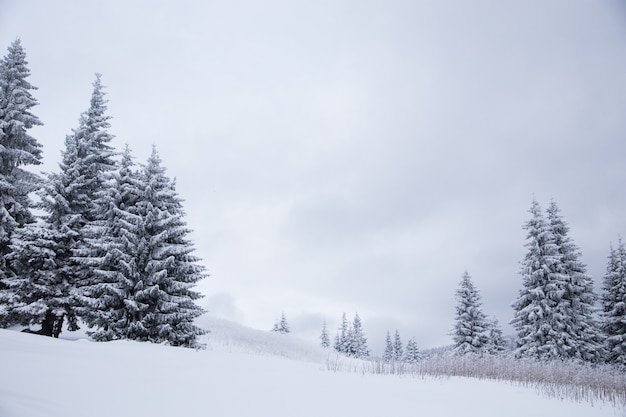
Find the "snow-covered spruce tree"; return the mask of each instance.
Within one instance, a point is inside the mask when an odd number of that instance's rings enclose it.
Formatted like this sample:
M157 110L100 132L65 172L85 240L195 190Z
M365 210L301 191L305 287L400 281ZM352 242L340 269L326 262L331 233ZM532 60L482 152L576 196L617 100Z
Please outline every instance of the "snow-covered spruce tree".
M113 172L117 169L116 152L109 144L114 137L107 131L110 127L110 118L107 114L107 102L100 74L96 74L90 101L90 107L79 117L79 126L66 137L62 163L60 165L61 173L49 176L48 182L64 185L67 190L62 190L62 194L68 197L68 212L81 218L73 229L80 228L92 221L100 219L103 211L98 198L102 190L108 187ZM50 196L54 197L58 193L50 192Z
M79 289L76 293L80 297L80 287L93 284L99 277L92 275L92 265L80 261L91 251L88 240L100 239L100 228L90 227L102 219L107 209L106 202L102 202L102 196L113 183L113 173L118 167L115 158L117 153L110 144L113 137L108 131L110 127L109 121L111 117L106 114L108 102L105 97L104 87L101 82L101 74L96 74L88 110L81 115L79 126L68 139L75 142L77 151L77 158L75 164L69 169L76 169L77 179L82 196L81 206L76 213L81 215L82 219L79 232L78 243L73 250L75 257L73 272L75 276L75 281Z
M94 83L89 109L81 115L78 128L67 136L58 174L50 174L39 194L41 199L40 207L45 213L41 227L35 226L24 232L25 245L33 245L31 254L24 258L30 252L22 250L18 261L22 269L11 286L20 288L19 298L14 299L14 308L10 310L27 314L18 321L43 325L39 333L57 337L67 317L69 330L78 330L77 311L80 307L80 289L94 278L89 267L76 260L88 249L86 241L88 230L85 226L97 219L98 213L97 195L103 188L111 171L115 169L114 152L108 144L112 137L108 132L109 125L103 89L98 74ZM41 271L36 269L45 266Z
M561 299L563 290L559 248L556 243L552 228L543 215L540 205L534 200L529 211L532 217L523 227L528 230L526 247L528 250L522 263L521 273L522 277L522 288L517 299L512 306L514 310L514 318L511 322L517 333L516 347L515 354L519 357L530 357L547 360L565 358L569 357L569 351L574 347L572 341L563 339L563 331L568 326L566 321L571 319L559 314L557 307Z
M563 359L574 359L595 362L601 361L604 355L602 351L602 339L599 324L595 318L597 297L593 290L593 282L591 278L586 272L586 265L579 260L581 253L568 235L569 227L562 217L556 203L552 200L547 211L547 218L552 232L559 257L558 270L560 280L560 296L555 309L555 316L561 319L560 323L562 327L554 329L560 331L559 349Z
M337 332L334 342L334 348L337 352L347 354L348 350L349 337L351 330L349 326L345 311L342 315L342 319L340 327Z
M410 364L414 364L420 361L422 357L421 353L415 340L415 338L411 338L407 343L405 351L403 358L404 361Z
M136 235L124 235L136 240L135 252L127 271L129 276L123 276L123 280L131 279L123 284L133 287L124 300L127 325L122 338L159 343L165 342L175 346L198 347L197 337L206 332L193 324L194 319L205 312L193 302L202 296L191 288L201 279L205 277L203 266L198 264L199 259L192 255L194 245L186 238L190 232L183 219L182 202L175 189L175 183L165 175L165 168L161 166L161 159L154 147L152 153L140 176L141 193L135 207L129 210L134 216L128 219L138 222L131 229L136 228ZM128 266L121 262L123 269Z
M468 272L465 271L456 293L457 302L455 320L455 326L453 331L454 349L455 353L460 355L469 354L481 354L485 353L489 341L487 333L487 325L486 318L481 309L480 294L474 285Z
M27 325L41 325L40 333L44 335L58 337L66 316L71 330L77 329L75 289L77 285L73 259L74 251L78 248L82 229L86 223L80 211L87 202L82 189L82 177L76 168L78 157L77 143L69 135L65 141L66 147L62 154L61 170L60 174L49 174L47 181L39 192L41 199L40 206L45 212L41 222L26 225L20 232L20 238L14 246L16 252L10 257L18 272L11 280L6 280L9 288L15 292L7 308L12 322Z
M16 231L12 251L8 256L16 272L6 279L7 289L0 291L0 293L9 294L6 305L8 324L40 325L41 329L35 332L47 336L58 337L62 329L63 319L67 314L70 328L76 328L76 322L71 295L73 289L64 260L71 256L64 246L68 241L68 235L46 222L27 224Z
M393 350L393 359L396 361L402 361L403 359L404 353L404 349L399 332L396 328L394 337Z
M364 334L360 317L357 312L354 319L348 335L347 346L346 354L351 357L360 358L364 358L369 356L369 351L367 347L367 339Z
M327 329L326 321L323 322L322 330L320 336L320 345L324 348L329 348L330 346L330 340L329 335Z
M605 336L606 362L613 363L623 368L626 368L626 247L620 238L617 248L611 247L606 270L603 282L603 290L601 298L603 314L602 315L602 329Z
M389 331L387 331L385 342L385 347L382 358L384 362L390 362L395 359L394 358L394 348Z
M98 193L98 201L103 210L88 227L88 247L77 260L92 273L92 279L81 288L81 315L89 327L97 327L91 334L96 340L129 339L153 341L193 347L197 345L196 336L205 333L191 322L203 311L192 302L200 296L189 289L203 276L203 268L195 264L199 260L192 255L191 243L185 238L188 231L182 219L182 201L177 197L174 184L165 174L155 148L143 172L134 171L130 150L126 146L118 173L113 178L112 184Z
M286 334L290 333L290 328L287 321L285 314L283 312L280 319L275 323L272 329L273 332L277 332L279 333Z
M496 355L506 351L507 347L507 343L503 337L503 333L498 320L494 317L490 319L487 319L488 339L488 344L486 350L487 353L494 355Z
M38 117L31 113L31 109L38 104L36 100L31 94L31 90L37 89L26 80L30 74L25 52L19 38L10 45L7 53L0 62L0 291L8 286L3 280L12 276L13 272L10 262L11 244L15 230L35 220L30 210L32 203L28 195L38 188L40 180L38 176L23 169L24 166L41 164L41 145L27 131L34 126L43 125ZM10 316L3 319L3 307L11 297L11 292L3 291L0 295L0 324L11 324Z
M127 337L127 330L135 312L132 302L128 305L126 300L132 300L135 286L142 279L136 257L140 250L139 245L141 241L140 227L143 220L139 212L138 204L142 197L144 185L139 173L135 169L130 149L126 146L122 156L119 171L114 173L110 183L97 193L97 204L102 210L97 219L86 225L86 249L82 251L82 256L75 256L76 260L91 272L91 279L81 287L79 314L90 328L96 327L97 331L87 332L96 340L113 340Z

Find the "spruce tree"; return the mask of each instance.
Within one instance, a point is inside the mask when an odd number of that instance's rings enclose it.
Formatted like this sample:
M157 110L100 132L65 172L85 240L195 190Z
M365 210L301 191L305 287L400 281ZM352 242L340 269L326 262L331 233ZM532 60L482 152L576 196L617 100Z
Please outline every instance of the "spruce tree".
M457 304L456 308L455 323L453 334L453 339L455 343L454 350L456 354L483 354L486 350L489 340L487 334L487 327L486 318L481 309L480 294L474 285L468 272L465 271L456 293Z
M387 331L385 342L385 347L383 355L383 358L382 358L384 362L390 362L395 359L394 358L394 348L389 331Z
M400 335L398 330L396 329L394 337L393 350L393 359L397 361L402 361L404 354L404 350Z
M362 358L369 356L369 351L367 347L367 340L364 334L360 317L357 312L352 323L348 323L345 312L342 315L342 320L341 325L337 332L334 343L334 347L336 351L350 357Z
M70 170L75 169L78 176L75 180L81 198L80 205L75 213L80 215L82 219L78 226L78 243L74 249L74 254L77 260L74 265L73 271L78 288L77 295L79 299L83 286L92 285L100 278L92 274L92 267L89 263L82 262L81 259L90 256L91 247L88 241L101 238L100 229L94 226L103 219L108 208L108 201L102 201L102 197L114 183L113 176L115 170L119 168L114 156L118 155L110 143L114 137L108 131L111 117L107 115L107 101L105 97L104 87L101 82L101 74L96 73L93 88L88 110L81 115L78 126L67 139L75 143L77 153L75 163L70 165ZM95 252L91 256L98 256Z
M348 341L348 345L346 353L349 356L357 358L364 358L369 356L369 351L367 347L367 338L366 338L362 327L362 323L358 313L356 313L351 328L349 332Z
M80 314L89 326L97 329L90 333L95 340L128 339L192 347L198 346L197 336L206 333L192 323L204 311L193 302L201 296L191 289L199 279L204 278L203 267L196 263L200 260L192 255L192 244L186 237L189 232L183 220L182 202L175 191L175 184L166 175L155 147L142 172L135 171L128 146L123 154L119 172L113 176L111 183L95 194L98 204L102 209L85 228L85 245L76 260L92 277L81 285Z
M562 332L567 326L566 322L570 318L560 313L557 309L562 297L564 279L560 262L561 257L552 228L543 215L540 205L534 200L529 211L532 217L523 227L528 231L526 247L528 250L522 263L521 273L522 277L522 288L517 299L513 304L514 312L514 318L511 323L517 332L517 338L516 357L530 357L547 360L564 358L569 356L566 349L571 345L570 340L562 337Z
M39 184L39 177L23 169L24 166L41 164L42 158L42 145L34 138L28 134L28 130L35 126L44 125L37 116L31 113L31 109L38 104L37 100L31 95L30 91L38 89L26 80L30 75L25 52L18 38L11 45L0 63L0 180L3 202L3 216L8 214L11 219L2 221L2 235L10 234L9 226L20 226L34 220L29 210L32 204L28 194L37 188Z
M30 92L37 89L26 80L30 75L25 53L19 38L10 45L7 53L0 62L0 291L8 286L4 280L12 276L15 271L10 264L12 250L10 246L13 240L15 231L26 224L35 221L30 210L32 204L29 194L38 188L40 180L38 176L23 169L24 166L41 164L42 155L41 146L36 139L29 135L28 130L43 123L31 111L38 103ZM3 291L0 295L0 324L10 325L10 321L2 319L2 312L11 298L11 292Z
M417 363L422 359L421 353L415 340L415 338L411 338L407 343L406 348L403 359L406 363L413 364Z
M12 246L13 251L7 256L17 272L6 279L7 288L0 293L11 296L6 300L6 321L10 324L19 324L28 326L41 325L40 329L34 332L47 336L58 337L62 329L64 318L68 316L70 329L76 329L76 318L73 308L74 304L71 297L73 287L63 261L64 257L69 255L67 250L64 246L67 242L67 237L47 222L30 223L17 230L15 242Z
M133 284L131 293L124 302L128 312L128 325L123 336L129 339L159 343L166 342L173 346L198 347L197 336L207 333L193 324L194 319L205 312L193 302L202 296L192 289L199 280L205 277L204 268L198 264L199 258L193 255L193 246L187 237L190 232L183 219L182 201L175 190L175 183L167 177L155 147L140 176L142 184L141 195L133 211L137 218L137 250L134 257L133 271L137 271L136 280Z
M25 251L13 257L23 268L9 286L22 289L8 310L20 314L25 313L25 317L13 318L21 323L41 324L40 333L50 336L58 336L66 317L69 331L78 329L77 313L81 308L81 288L94 279L89 266L77 261L90 250L87 241L89 229L85 227L96 219L99 208L97 195L104 187L110 171L115 168L112 150L108 144L112 137L107 130L109 126L103 89L97 74L88 110L81 114L78 128L66 137L59 173L50 173L39 194L41 202L39 206L45 213L42 218L43 225L30 228L24 232L25 245L32 245L32 257ZM44 269L37 271L38 265L45 265Z
M345 354L349 353L348 352L348 347L350 330L345 311L342 315L342 319L340 327L337 332L334 342L334 348L337 352Z
M134 309L127 306L127 300L132 300L135 285L141 280L141 274L135 257L140 251L139 245L141 236L139 232L142 219L139 213L138 204L143 193L143 184L139 172L135 170L130 149L126 146L122 156L119 171L114 174L110 184L103 188L96 194L98 205L102 210L98 220L94 220L87 226L86 241L88 249L84 250L81 256L76 257L83 266L91 271L92 279L81 287L80 315L90 328L96 327L97 331L87 332L96 340L110 340L126 338L128 325L133 319Z
M111 117L106 114L108 101L105 97L104 87L101 82L101 74L97 74L93 86L89 109L81 117L79 127L73 133L74 139L78 144L79 158L84 159L85 173L89 186L86 190L88 195L92 200L96 200L96 194L106 187L106 183L111 179L111 173L118 168L115 158L117 153L110 143L113 137L108 131ZM85 213L89 221L98 218L102 208L95 205L90 212Z
M602 327L605 337L606 359L607 362L616 364L622 368L626 368L626 247L620 238L617 248L611 247L606 270L603 282L603 290L601 299L602 305Z
M494 316L493 318L487 320L488 338L488 344L486 350L486 352L490 354L495 355L499 354L505 351L507 347L507 343L503 337L503 333L498 321Z
M555 309L555 316L560 318L561 327L554 329L560 332L559 343L559 350L563 359L574 359L598 362L603 356L601 347L602 343L599 326L594 316L596 312L595 305L597 298L593 290L593 282L591 278L586 272L586 265L579 260L581 253L568 235L569 227L560 214L560 210L555 202L552 200L547 211L547 217L553 236L559 258L558 272L560 291L560 296Z
M279 333L286 334L290 333L290 329L284 313L282 313L280 318L274 325L272 329L273 332L277 332Z
M323 323L322 330L320 336L320 343L323 348L327 348L330 347L330 341L327 329L326 322L325 320Z

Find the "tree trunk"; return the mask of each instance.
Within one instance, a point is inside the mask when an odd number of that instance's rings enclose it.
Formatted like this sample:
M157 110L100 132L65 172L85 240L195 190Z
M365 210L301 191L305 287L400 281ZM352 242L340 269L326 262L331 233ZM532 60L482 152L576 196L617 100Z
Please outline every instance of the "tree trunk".
M43 335L51 337L58 338L61 332L64 319L64 315L58 316L54 313L52 309L48 309L44 318L41 329L36 333Z

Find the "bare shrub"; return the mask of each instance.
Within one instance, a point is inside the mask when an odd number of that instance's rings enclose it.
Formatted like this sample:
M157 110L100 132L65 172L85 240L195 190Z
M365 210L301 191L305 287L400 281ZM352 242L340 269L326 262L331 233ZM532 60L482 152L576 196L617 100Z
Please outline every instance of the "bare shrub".
M464 356L435 357L421 363L419 372L429 375L442 376L458 376L514 382L526 386L533 387L542 393L552 397L572 399L578 401L603 401L615 404L626 405L626 374L618 369L605 365L592 365L568 361L540 361L528 359L518 359L507 356L493 356L477 357L468 355Z

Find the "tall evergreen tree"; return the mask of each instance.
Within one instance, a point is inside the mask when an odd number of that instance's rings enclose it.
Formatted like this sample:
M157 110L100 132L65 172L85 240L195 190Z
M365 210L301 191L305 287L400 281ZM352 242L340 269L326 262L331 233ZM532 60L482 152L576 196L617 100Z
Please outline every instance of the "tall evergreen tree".
M67 236L46 222L27 224L16 231L15 243L11 246L13 250L8 256L16 272L4 280L7 286L6 290L0 290L0 297L5 297L6 319L7 324L40 325L41 329L35 332L48 336L58 337L62 329L64 318L68 314L70 329L76 329L76 320L70 295L73 288L63 261L65 255L69 256L64 246L67 242Z
M30 75L25 53L19 38L10 45L7 53L0 62L0 290L8 285L3 281L14 273L10 264L11 242L16 229L35 220L30 210L32 203L28 195L38 188L40 180L38 176L23 169L24 165L40 165L42 157L41 145L27 132L30 128L43 124L31 111L38 103L30 92L37 89L26 80ZM6 305L10 297L10 293L4 292L4 296L0 293L0 324L2 324L2 305Z
M110 144L114 136L108 132L111 117L107 115L107 102L101 79L101 74L96 73L89 108L81 115L78 126L66 140L73 142L76 150L76 159L70 163L68 173L76 175L73 179L80 198L74 213L81 216L81 220L76 224L78 235L77 244L73 250L74 258L73 272L75 281L79 289L76 293L79 299L84 286L93 285L100 277L92 275L92 265L81 261L90 254L91 247L88 240L99 239L101 229L94 226L103 219L108 209L108 201L102 201L103 196L110 192L106 189L114 184L114 172L118 167L115 158L117 153ZM95 252L90 256L98 256Z
M182 201L176 192L174 182L167 177L155 147L142 173L141 180L143 184L141 197L133 210L138 219L137 232L137 252L133 255L137 273L130 296L124 302L127 309L128 324L123 337L142 341L165 342L177 346L194 347L198 345L196 337L206 332L193 324L194 319L205 312L193 302L202 296L191 289L199 280L205 277L204 268L198 264L199 258L193 255L193 245L187 238L189 231L183 219Z
M559 258L558 272L560 291L560 296L555 309L555 316L561 318L561 327L554 330L560 331L560 339L559 350L563 359L575 359L589 361L598 361L602 359L602 339L600 332L599 325L594 316L596 312L595 305L597 297L593 290L593 282L591 278L586 272L586 266L580 260L581 253L568 235L569 227L562 217L556 203L552 200L547 211L547 217L553 236Z
M513 304L514 312L514 318L511 323L517 331L517 342L516 355L546 359L556 359L561 357L561 353L558 347L559 331L553 326L563 319L555 316L555 308L559 301L561 289L559 283L561 279L558 273L559 254L551 228L544 218L540 205L537 201L533 200L530 211L532 218L524 225L524 229L528 231L526 247L528 251L522 263L522 288L517 299Z
M91 272L92 279L81 287L80 315L90 328L97 327L96 331L88 333L96 340L109 340L126 338L129 324L133 321L134 308L127 305L127 300L132 300L135 286L141 279L141 273L135 257L140 251L139 245L141 240L140 227L142 220L139 211L138 204L142 197L144 185L139 174L135 169L130 149L126 146L122 156L119 171L113 175L111 183L96 193L98 205L103 211L98 215L99 219L92 221L86 228L86 249L82 251L82 256L74 257Z
M626 368L626 247L620 238L617 248L611 248L606 271L603 282L603 290L601 299L603 312L602 317L602 328L605 336L606 358L608 362L616 364L621 367Z
M329 335L327 330L326 321L323 322L322 330L320 336L320 343L323 348L327 348L330 347L330 342Z
M94 201L98 202L98 194L107 187L107 183L111 180L112 174L119 167L116 161L117 151L109 144L114 137L108 131L111 117L106 114L108 101L105 97L104 87L101 82L101 74L96 74L96 79L93 84L93 90L89 108L82 118L80 127L74 132L75 140L85 146L79 146L79 152L84 151L85 155L78 155L85 158L88 178L90 186L87 190L89 196ZM87 215L89 220L101 219L102 209L97 203Z
M481 307L480 296L478 291L474 285L468 272L465 271L456 293L457 302L453 338L455 345L454 349L457 354L481 354L485 352L489 341L487 334L487 327L486 318L480 307Z
M394 337L393 350L393 359L397 361L402 361L404 356L404 350L400 335L398 330L396 329Z
M550 220L546 220L538 203L533 201L530 211L532 218L523 226L528 231L526 247L528 251L522 263L522 288L513 306L515 313L512 323L517 332L517 342L516 355L548 360L557 359L581 358L580 352L581 346L580 339L575 334L575 329L580 329L580 316L571 309L571 301L580 305L580 301L568 300L567 294L573 287L568 274L573 273L577 284L582 282L585 289L588 278L584 273L584 266L577 261L578 252L567 238L567 230L561 222L557 210L553 209L548 213ZM582 291L576 290L571 293L586 293L588 289ZM578 307L584 312L587 307Z
M21 288L20 297L15 299L14 308L10 311L29 313L23 317L14 317L19 323L42 324L41 333L51 336L58 336L66 317L69 330L78 330L77 312L80 308L80 289L93 279L91 269L76 261L88 250L86 225L95 220L99 209L97 195L103 188L110 172L115 168L112 150L108 144L112 137L107 131L109 126L103 89L98 74L94 83L89 109L81 115L78 128L67 136L58 174L50 174L39 194L41 199L40 207L46 213L43 217L44 226L27 231L23 237L33 239L33 248L39 247L38 252L33 254L34 258L23 259L20 263L25 268L11 285ZM42 274L31 271L38 265L47 265ZM34 302L38 307L32 308Z
M90 101L90 107L79 117L79 126L66 137L65 143L66 147L60 167L62 172L49 178L51 182L63 184L68 190L63 190L68 199L69 206L67 212L80 218L72 228L78 232L88 223L100 218L103 210L98 197L102 190L107 187L113 173L117 168L117 164L114 158L116 153L109 143L114 137L107 131L110 127L110 118L107 114L107 102L100 74L96 74ZM53 195L59 193L49 193Z
M290 333L290 329L285 315L286 314L282 313L280 318L274 325L272 329L273 332L277 332L279 333L286 334Z

